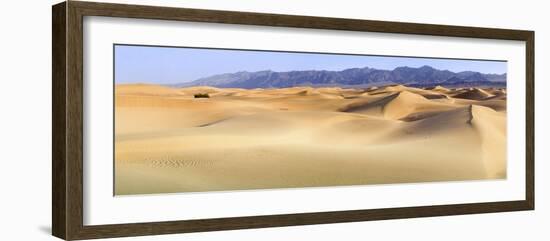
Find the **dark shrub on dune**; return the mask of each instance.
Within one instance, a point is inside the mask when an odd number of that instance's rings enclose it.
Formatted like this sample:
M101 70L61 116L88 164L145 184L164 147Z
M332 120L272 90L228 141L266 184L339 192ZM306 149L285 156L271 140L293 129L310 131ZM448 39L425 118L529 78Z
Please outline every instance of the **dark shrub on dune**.
M199 94L194 94L194 98L208 98L210 97L208 93L197 93Z

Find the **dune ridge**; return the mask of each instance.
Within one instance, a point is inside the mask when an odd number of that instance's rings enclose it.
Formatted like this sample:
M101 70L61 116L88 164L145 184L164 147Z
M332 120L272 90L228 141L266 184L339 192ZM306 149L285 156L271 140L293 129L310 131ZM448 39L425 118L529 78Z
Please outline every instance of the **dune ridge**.
M456 98L467 99L477 100L481 100L489 98L493 96L494 96L486 91L479 88L473 88L471 89L466 91L455 95L452 97Z

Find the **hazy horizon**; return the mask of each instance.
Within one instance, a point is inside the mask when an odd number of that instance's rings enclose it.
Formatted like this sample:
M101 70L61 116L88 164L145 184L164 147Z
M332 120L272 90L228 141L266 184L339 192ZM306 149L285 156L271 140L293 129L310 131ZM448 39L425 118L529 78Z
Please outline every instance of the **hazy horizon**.
M452 72L472 71L487 74L505 74L507 62L495 60L476 60L385 56L314 53L292 52L279 52L260 50L240 50L150 46L115 45L114 52L115 60L115 84L134 83L174 84L190 82L198 79L226 73L269 71L281 72L318 70L316 71L339 71L352 68L363 68L367 67L382 70L393 70L399 67L405 67L418 68L426 65L439 70L448 70Z

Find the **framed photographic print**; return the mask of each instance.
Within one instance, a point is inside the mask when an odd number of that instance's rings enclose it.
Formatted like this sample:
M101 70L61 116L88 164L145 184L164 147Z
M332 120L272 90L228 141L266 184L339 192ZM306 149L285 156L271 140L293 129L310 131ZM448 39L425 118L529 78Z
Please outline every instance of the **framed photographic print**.
M52 225L53 235L69 240L331 223L528 210L534 209L534 32L530 31L238 12L69 1L53 6L53 206Z

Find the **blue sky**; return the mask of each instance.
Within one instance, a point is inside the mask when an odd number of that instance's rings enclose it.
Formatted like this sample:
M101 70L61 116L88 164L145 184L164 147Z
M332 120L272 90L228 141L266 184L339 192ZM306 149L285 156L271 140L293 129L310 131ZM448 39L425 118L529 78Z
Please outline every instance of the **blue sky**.
M391 70L399 66L419 67L428 65L438 69L456 72L465 71L475 71L483 73L495 73L499 74L506 73L507 62L497 61L487 61L400 57L330 54L300 53L211 49L163 47L115 45L115 83L147 83L166 84L187 82L217 74L230 73L241 71L259 71L264 70L281 71L304 70L341 70L349 68L364 67Z

